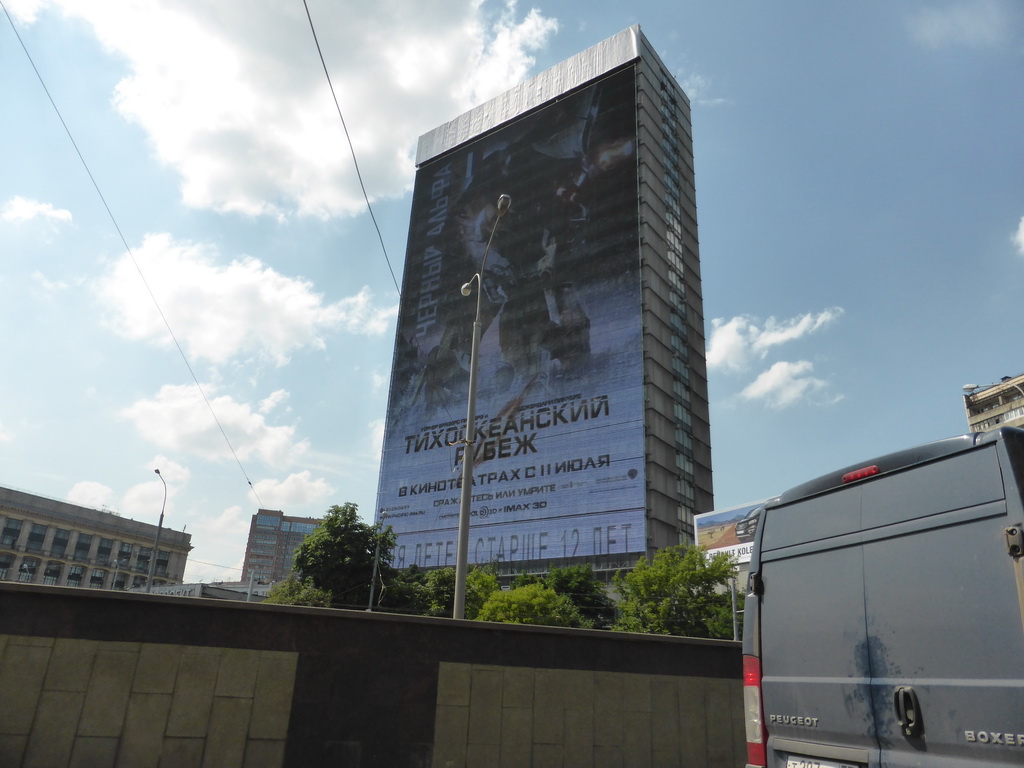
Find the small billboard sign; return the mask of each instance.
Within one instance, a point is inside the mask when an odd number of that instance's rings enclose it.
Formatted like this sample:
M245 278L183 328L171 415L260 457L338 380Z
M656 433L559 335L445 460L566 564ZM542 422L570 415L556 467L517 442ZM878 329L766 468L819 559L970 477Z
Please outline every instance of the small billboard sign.
M724 551L734 555L738 563L748 563L751 558L754 537L765 500L763 500L721 510L695 515L696 544L714 553Z

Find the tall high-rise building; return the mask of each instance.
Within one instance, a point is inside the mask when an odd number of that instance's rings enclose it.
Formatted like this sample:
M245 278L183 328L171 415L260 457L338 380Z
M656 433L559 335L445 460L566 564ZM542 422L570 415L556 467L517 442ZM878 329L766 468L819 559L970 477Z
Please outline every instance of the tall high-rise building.
M397 532L395 566L454 566L472 329L479 301L481 324L469 563L496 563L504 572L541 571L553 565L589 562L599 572L631 567L640 555L693 539L693 515L713 509L709 416L689 101L638 28L634 26L421 137L378 496L378 515ZM507 213L499 217L500 195L512 197Z
M284 580L292 571L295 550L315 529L321 520L313 518L285 516L281 511L260 509L252 516L243 569L243 581L250 580L268 583Z

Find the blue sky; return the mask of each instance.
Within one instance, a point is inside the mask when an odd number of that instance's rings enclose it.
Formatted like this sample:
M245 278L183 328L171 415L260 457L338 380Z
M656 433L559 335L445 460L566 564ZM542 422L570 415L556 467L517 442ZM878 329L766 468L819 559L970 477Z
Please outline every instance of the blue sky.
M166 525L193 533L190 580L238 578L250 516L261 506L317 517L331 504L351 501L372 516L398 294L367 209L302 5L295 1L1 0L0 260L0 484L156 523L163 492L155 467L169 483ZM966 431L960 387L1022 372L1018 309L1024 288L1024 6L1014 0L869 0L855 4L761 0L648 2L641 13L616 2L332 2L307 0L391 265L401 280L416 137L488 98L637 22L692 99L717 507L736 506L870 456ZM55 102L76 143L70 141L48 97Z

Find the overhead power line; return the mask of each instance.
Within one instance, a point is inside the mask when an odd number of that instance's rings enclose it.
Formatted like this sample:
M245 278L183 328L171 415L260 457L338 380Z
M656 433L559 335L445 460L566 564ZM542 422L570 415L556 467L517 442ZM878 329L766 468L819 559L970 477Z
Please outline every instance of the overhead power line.
M263 505L224 428L197 377L178 339L174 333L115 217L70 129L47 86L4 3L0 0L0 4L39 82L67 135L124 248L137 271L146 290L205 403L229 449L260 507Z
M361 173L352 141L326 64L311 15L306 0L303 0L304 6L311 31L317 50L345 135L349 147L357 177L368 211L376 231L386 263L397 291L401 296L401 290L399 286L386 249L383 237L372 208Z

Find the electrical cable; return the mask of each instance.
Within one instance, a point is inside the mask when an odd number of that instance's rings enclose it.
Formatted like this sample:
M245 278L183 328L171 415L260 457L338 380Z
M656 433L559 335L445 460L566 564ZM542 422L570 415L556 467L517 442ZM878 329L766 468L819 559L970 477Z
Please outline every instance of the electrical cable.
M352 141L326 64L311 15L306 0L303 0L304 6L311 31L323 69L326 78L332 95L337 112L341 122L350 151L359 184L370 216L379 239L383 254L396 289L401 297L401 291L385 247L384 239L370 203L368 195L361 173Z
M188 562L189 565L196 563L229 570L241 571L244 569L237 567L231 566L227 566L211 563L203 561L199 561L195 559L189 559Z
M303 0L305 10L313 38L330 91L347 140L356 173L367 209L377 233L385 260L401 301L402 294L389 258L386 249L382 235L371 205L362 177L354 147L332 82L318 38L308 5L307 0ZM453 455L452 462L452 473L456 471L459 466ZM441 404L451 421L453 419L446 404Z
M223 426L218 418L179 341L172 329L117 221L84 157L72 133L37 67L4 3L0 0L0 4L25 54L78 157L128 255L137 271L144 286L193 380L252 492L262 509L263 505Z

